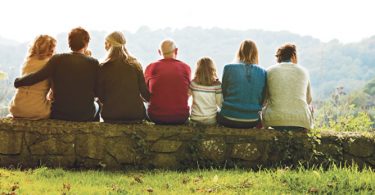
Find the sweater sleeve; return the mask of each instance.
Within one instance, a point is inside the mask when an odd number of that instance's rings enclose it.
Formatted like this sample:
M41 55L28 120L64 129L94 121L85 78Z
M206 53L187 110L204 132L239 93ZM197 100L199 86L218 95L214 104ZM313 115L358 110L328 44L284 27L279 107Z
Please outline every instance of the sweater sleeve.
M14 84L15 87L18 88L24 86L29 86L35 84L48 78L53 74L54 69L56 62L56 58L55 56L51 58L43 68L36 72L31 73L20 78L16 78Z
M307 104L311 104L312 102L312 95L310 81L308 81L307 92L307 97L306 98Z
M143 73L142 70L137 71L138 73L138 84L141 95L145 101L146 99L147 103L150 99L151 95L146 84L146 81Z
M223 96L221 87L217 89L215 93L215 97L217 106L220 108L222 107L223 100Z
M98 97L99 99L99 88L98 84L99 78L99 74L100 66L98 61L96 59L95 62L95 82L94 89L95 97Z
M151 64L147 66L145 70L144 76L146 85L149 90L150 88L150 87L149 83L152 75L152 71L153 65Z
M263 95L261 104L264 106L266 105L268 100L267 101L269 94L267 80L267 73L265 70L265 74L264 72L265 75L264 80L264 86L262 94Z
M105 92L105 82L104 69L103 71L104 67L102 66L101 66L98 71L97 83L96 85L97 91L97 95L100 101L102 102L106 101L104 99L106 98L104 96Z
M222 95L224 99L225 99L225 98L227 94L227 86L228 78L226 77L228 77L227 73L228 75L227 71L227 67L224 67L224 69L222 79L222 86L221 84L222 88Z

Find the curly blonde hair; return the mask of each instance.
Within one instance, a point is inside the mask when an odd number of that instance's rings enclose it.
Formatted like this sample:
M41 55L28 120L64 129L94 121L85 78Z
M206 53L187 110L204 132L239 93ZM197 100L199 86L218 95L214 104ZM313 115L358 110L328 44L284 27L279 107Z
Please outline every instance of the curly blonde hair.
M54 54L56 45L56 39L48 35L41 35L37 36L31 45L28 52L28 59L35 57L41 60L51 57Z

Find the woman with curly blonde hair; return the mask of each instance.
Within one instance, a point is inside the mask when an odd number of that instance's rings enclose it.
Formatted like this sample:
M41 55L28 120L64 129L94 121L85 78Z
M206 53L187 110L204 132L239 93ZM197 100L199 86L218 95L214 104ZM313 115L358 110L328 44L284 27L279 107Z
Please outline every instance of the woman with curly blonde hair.
M11 114L14 118L23 118L32 120L36 120L49 118L51 110L51 103L47 95L50 90L50 84L49 80L45 80L30 86L21 87L17 89L15 95L11 101L9 110ZM35 72L43 68L55 52L56 44L56 40L52 37L48 35L39 35L33 42L30 47L23 67L22 68L22 76Z

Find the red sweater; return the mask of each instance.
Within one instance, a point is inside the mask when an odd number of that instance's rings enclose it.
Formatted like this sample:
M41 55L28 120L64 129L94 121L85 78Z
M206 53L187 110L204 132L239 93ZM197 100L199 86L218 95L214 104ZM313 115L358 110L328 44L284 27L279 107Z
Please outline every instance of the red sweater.
M151 97L149 102L148 111L150 118L155 118L159 121L167 122L171 122L178 121L184 119L186 120L189 116L188 95L188 90L190 82L191 71L188 65L178 60L174 59L162 59L158 61L153 63L152 63L146 68L145 72L145 76L146 84L148 88L151 93Z

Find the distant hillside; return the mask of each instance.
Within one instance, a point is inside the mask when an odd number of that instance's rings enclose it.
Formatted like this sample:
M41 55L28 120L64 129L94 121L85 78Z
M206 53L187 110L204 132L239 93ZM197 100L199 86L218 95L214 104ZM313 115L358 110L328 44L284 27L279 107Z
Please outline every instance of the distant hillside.
M151 30L147 27L142 27L136 33L124 32L128 42L127 46L130 52L140 60L144 66L159 58L157 51L158 46L161 40L168 37L175 39L179 48L179 58L191 65L193 70L195 67L195 63L201 56L209 56L213 58L217 65L220 76L224 65L232 61L241 41L245 39L252 39L257 43L260 54L260 65L266 67L275 63L275 50L282 44L286 42L292 42L297 44L300 64L306 67L310 72L314 95L315 99L322 99L328 97L336 86L344 86L347 91L361 88L370 80L375 77L375 36L357 43L343 44L336 40L324 43L319 40L309 36L302 36L285 31L275 32L256 30L238 31L218 28L206 29L195 27L189 27L177 30L168 29ZM27 50L27 44L14 42L0 38L0 69L4 71L8 72L11 80L18 76L21 65ZM107 32L97 31L90 32L92 37L89 48L92 50L94 57L102 60L105 55L104 44L104 38ZM67 34L63 33L57 36L59 52L69 51L67 43Z

